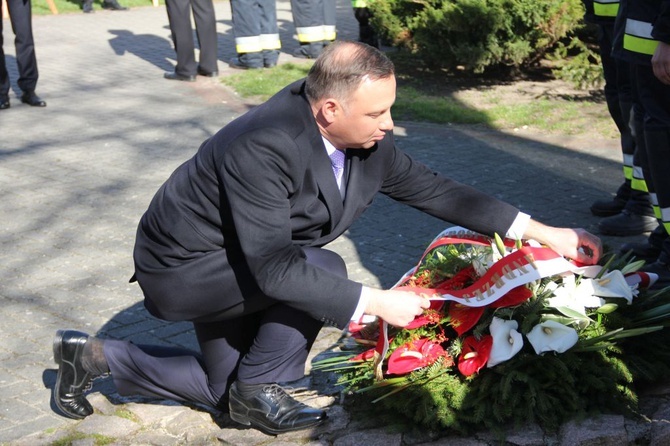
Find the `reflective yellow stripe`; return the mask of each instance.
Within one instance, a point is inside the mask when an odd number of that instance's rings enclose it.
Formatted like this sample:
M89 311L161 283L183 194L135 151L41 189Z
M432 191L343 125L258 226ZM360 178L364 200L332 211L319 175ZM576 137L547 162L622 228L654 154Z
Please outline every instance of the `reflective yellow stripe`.
M654 40L650 40L626 34L625 33L623 41L623 48L630 51L649 55L653 55L659 42Z
M296 28L297 37L298 41L302 43L319 42L325 40L323 25L307 27L300 27Z
M236 52L239 54L255 52L258 52L262 51L261 39L260 36L248 36L246 37L236 37L235 40L236 48Z
M593 3L594 11L595 15L603 17L616 17L619 7L619 0L615 0L611 2L606 1L596 2Z
M352 7L355 8L363 8L367 7L367 3L366 0L352 0Z
M333 25L326 25L323 27L323 31L324 39L322 40L333 41L336 39L336 27Z
M651 193L649 194L651 203L655 218L660 219L661 219L661 210L658 204L658 200L657 195L656 193Z
M263 50L277 50L281 48L281 44L279 34L262 34L260 37L261 46Z
M625 33L623 41L623 48L629 51L650 55L653 55L655 50L658 45L658 41L653 40L651 33L652 31L652 25L651 23L630 19L626 19Z

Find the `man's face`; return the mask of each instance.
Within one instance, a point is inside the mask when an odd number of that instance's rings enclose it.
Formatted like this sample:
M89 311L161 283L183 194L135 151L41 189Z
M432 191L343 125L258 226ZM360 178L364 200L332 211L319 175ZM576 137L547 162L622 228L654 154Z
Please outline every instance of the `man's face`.
M335 141L331 141L339 148L361 148L368 149L384 138L385 133L393 129L393 123L391 115L391 107L395 100L396 82L394 77L372 81L367 79L363 81L357 90L344 102L340 106L328 131Z

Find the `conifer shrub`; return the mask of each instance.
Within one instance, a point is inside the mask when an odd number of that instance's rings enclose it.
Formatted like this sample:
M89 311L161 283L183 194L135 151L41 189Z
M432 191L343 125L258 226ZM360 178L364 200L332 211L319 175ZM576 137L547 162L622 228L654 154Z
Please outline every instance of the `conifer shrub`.
M540 2L531 0L371 0L369 6L373 14L372 23L383 40L396 47L409 50L430 67L451 70L462 70L479 73L489 69L505 67L520 68L532 64L542 58L557 42L565 37L582 23L583 11L581 0L549 0Z

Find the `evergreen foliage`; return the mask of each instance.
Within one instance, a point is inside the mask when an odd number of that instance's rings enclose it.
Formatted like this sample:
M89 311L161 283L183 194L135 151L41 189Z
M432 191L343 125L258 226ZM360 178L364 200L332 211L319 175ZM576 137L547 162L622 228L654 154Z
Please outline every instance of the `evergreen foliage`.
M486 69L504 66L522 67L538 60L561 39L579 25L583 15L583 7L580 0L550 0L542 2L526 0L371 0L369 6L373 13L372 24L383 38L394 46L408 49L429 66L454 70L461 69L481 74Z

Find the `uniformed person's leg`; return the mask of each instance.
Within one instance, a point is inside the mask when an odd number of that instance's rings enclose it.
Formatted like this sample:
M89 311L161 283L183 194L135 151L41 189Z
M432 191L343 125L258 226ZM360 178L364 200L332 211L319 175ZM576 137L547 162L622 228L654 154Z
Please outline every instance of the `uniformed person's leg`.
M649 177L643 120L645 115L644 106L640 101L637 87L638 83L635 66L629 66L631 99L633 103L633 123L631 127L632 133L635 139L635 147L633 161L630 196L621 213L605 218L599 222L598 229L603 234L619 236L626 236L642 234L654 230L658 224L651 205L651 197L648 192L648 181Z
M645 108L644 131L652 183L649 188L655 213L667 233L670 233L670 86L661 83L654 74L650 66L639 66L637 71L640 99ZM662 287L670 285L670 239L666 239L663 244L661 252L657 261L645 268L660 275L656 287Z
M332 2L334 0L291 0L292 15L300 48L293 56L307 58L317 58L321 53L323 49L324 33L324 1Z
M263 58L263 63L266 68L270 68L276 65L278 61L281 44L279 36L279 31L277 22L276 5L276 0L259 0L259 4L261 12L260 16L261 38L261 42Z
M234 36L235 36L235 45L238 56L229 61L229 65L234 68L263 68L263 60L261 40L261 12L258 0L232 0L231 5Z

